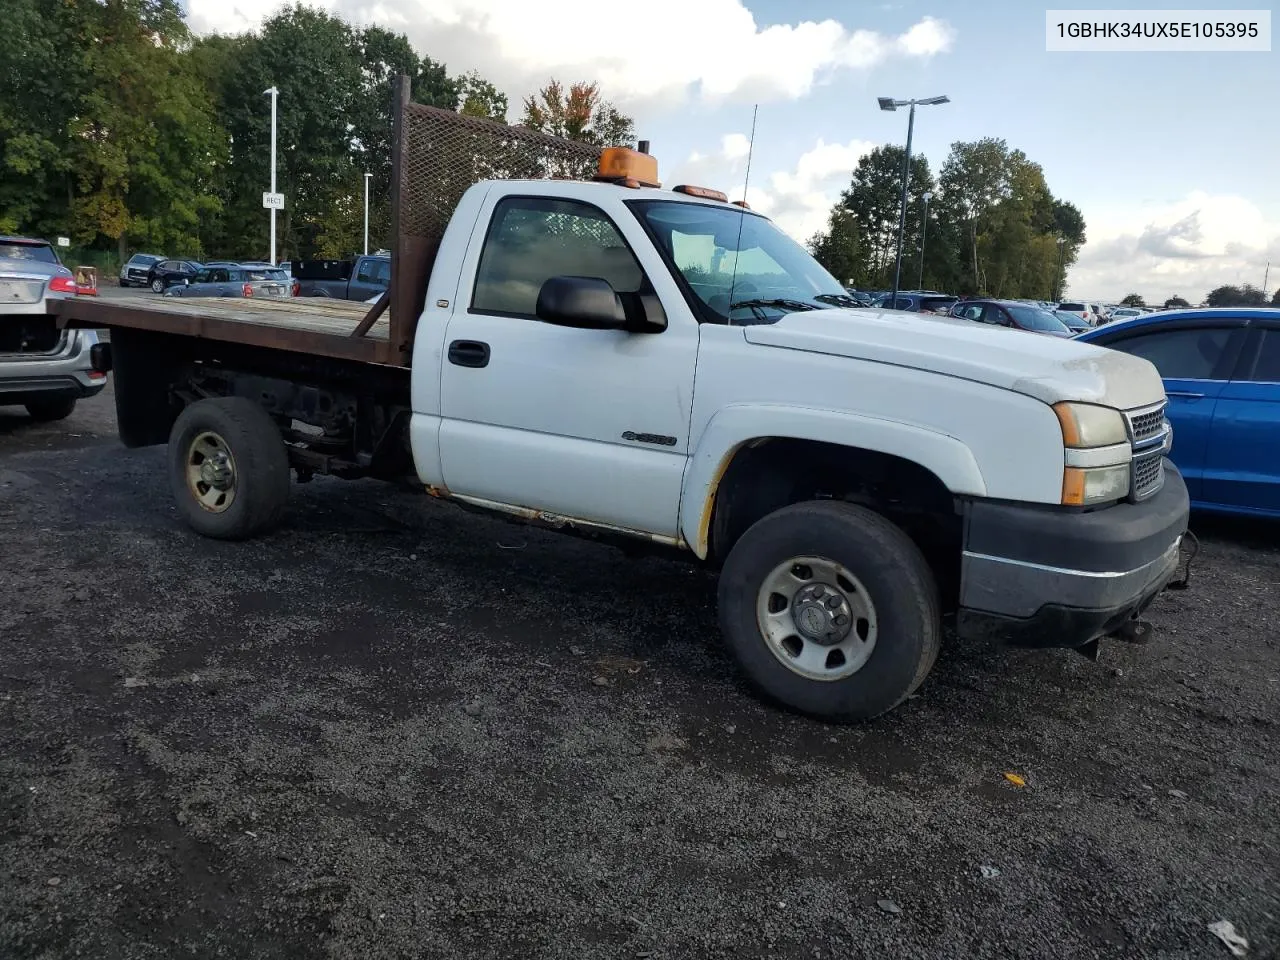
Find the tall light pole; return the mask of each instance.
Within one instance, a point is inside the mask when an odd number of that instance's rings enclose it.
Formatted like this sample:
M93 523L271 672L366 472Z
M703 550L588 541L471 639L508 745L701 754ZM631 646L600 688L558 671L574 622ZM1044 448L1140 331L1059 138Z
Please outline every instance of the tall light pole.
M277 161L276 154L277 132L277 101L279 90L273 85L263 93L271 97L270 167L270 191L274 198L277 191ZM270 261L273 266L277 264L276 253L276 217L277 209L274 205L269 208L270 222Z
M1059 236L1056 241L1058 249L1058 266L1056 286L1054 291L1051 291L1051 298L1056 302L1061 300L1063 289L1063 262L1064 248L1066 241L1065 237Z
M921 99L897 100L890 98L878 98L879 107L884 111L893 112L900 106L910 106L908 129L904 160L901 204L894 279L892 295L890 303L896 307L897 294L899 290L909 182L911 151L915 109L917 105L938 105L950 102L947 95Z
M369 248L369 183L372 173L365 171L364 177L364 254L368 256Z
M923 208L921 227L920 256L919 276L917 289L923 290L923 274L925 258L925 245L927 228L928 206L932 196L932 192L926 191L922 194Z

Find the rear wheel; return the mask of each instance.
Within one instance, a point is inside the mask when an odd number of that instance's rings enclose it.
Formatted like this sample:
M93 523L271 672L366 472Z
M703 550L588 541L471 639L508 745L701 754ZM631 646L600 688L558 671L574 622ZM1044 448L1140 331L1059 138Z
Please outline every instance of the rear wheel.
M241 397L202 399L184 409L175 422L170 435L168 452L171 487L182 518L197 532L216 539L241 540L269 530L279 522L290 490L290 469L286 450L277 425L259 405Z
M32 419L42 422L52 422L66 419L74 411L77 401L73 396L69 398L53 398L41 401L34 401L25 405L28 412Z
M749 682L767 697L798 711L828 718L869 719L896 707L921 684L937 658L941 637L939 598L933 575L920 550L902 530L878 514L863 507L832 501L813 501L784 508L755 523L735 544L722 570L719 586L719 618L730 649Z

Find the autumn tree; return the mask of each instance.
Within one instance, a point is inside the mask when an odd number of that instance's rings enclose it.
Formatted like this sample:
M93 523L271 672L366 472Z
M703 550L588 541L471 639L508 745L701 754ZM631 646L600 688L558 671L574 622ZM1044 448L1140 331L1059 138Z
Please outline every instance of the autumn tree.
M535 94L525 98L522 125L528 128L559 137L602 146L635 146L634 121L600 96L598 83L576 82L566 89L559 81L553 79Z

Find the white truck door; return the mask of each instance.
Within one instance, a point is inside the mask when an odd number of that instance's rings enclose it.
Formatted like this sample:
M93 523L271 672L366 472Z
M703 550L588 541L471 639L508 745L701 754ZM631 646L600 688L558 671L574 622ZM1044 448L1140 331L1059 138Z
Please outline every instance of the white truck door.
M468 252L445 338L440 387L442 476L451 494L462 498L543 512L671 538L678 537L680 491L687 455L698 333L696 322L644 232L618 200L598 205L562 195L549 183L546 196L522 196L494 191L487 199ZM543 282L558 275L606 278L621 296L657 295L668 325L660 334L566 328L536 320L535 305Z

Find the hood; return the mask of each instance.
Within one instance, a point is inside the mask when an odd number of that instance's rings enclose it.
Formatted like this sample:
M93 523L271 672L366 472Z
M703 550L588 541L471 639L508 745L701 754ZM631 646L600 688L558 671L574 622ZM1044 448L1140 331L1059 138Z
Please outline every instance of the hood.
M1145 360L1066 337L1028 336L1025 332L949 317L865 308L856 310L835 309L789 313L775 323L748 325L741 328L749 343L898 365L983 383L1024 394L1051 404L1066 400L1088 402L1129 409L1159 402L1164 398L1163 383L1155 367Z

